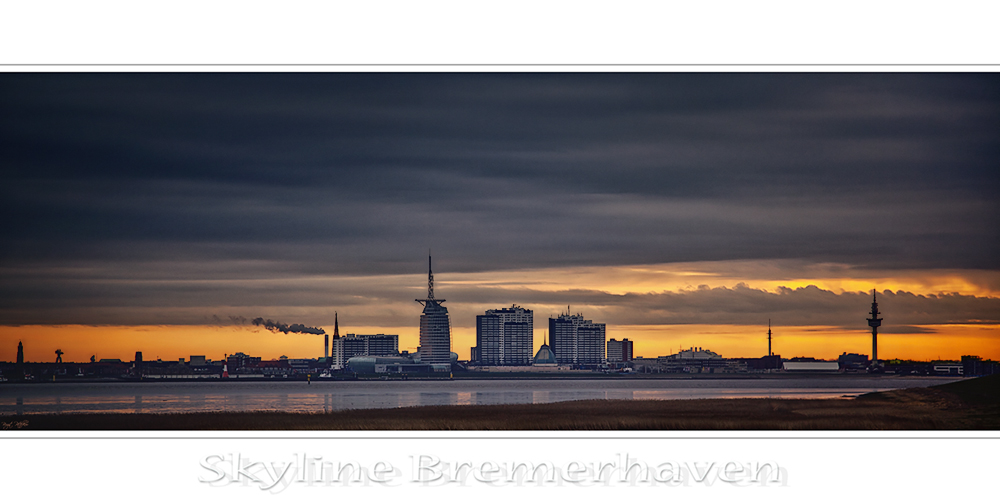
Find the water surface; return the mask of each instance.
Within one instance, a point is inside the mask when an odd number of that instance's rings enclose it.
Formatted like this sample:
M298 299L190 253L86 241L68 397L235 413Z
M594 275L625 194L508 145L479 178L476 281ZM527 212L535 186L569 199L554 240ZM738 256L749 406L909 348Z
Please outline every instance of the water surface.
M949 377L841 376L791 377L782 376L775 378L647 379L573 379L381 381L297 382L68 383L0 384L0 414L87 412L159 413L270 410L320 412L348 409L383 408L436 405L545 403L589 399L631 399L642 400L732 398L833 398L894 389L935 385L960 380Z

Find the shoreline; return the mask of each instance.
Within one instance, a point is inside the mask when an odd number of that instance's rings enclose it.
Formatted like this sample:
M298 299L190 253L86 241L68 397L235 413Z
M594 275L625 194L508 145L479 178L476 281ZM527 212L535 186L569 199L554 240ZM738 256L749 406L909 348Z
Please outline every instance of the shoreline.
M865 394L855 398L811 399L744 398L675 400L585 400L539 404L422 406L387 409L355 409L318 413L264 411L246 412L148 413L71 413L8 415L0 416L0 425L7 430L429 430L991 430L1000 429L1000 374L922 388L911 388Z
M191 383L195 382L218 384L243 383L322 383L380 381L419 381L424 382L522 380L594 380L617 381L672 380L772 380L795 379L885 379L890 380L905 379L909 380L932 379L966 379L959 375L917 375L850 372L836 372L822 373L800 372L750 373L746 374L732 373L701 373L623 374L595 374L589 375L533 373L498 373L457 374L453 377L429 377L425 376L411 377L404 379L397 377L360 376L353 379L290 378L286 379L272 378L187 378L165 379L76 378L55 380L15 381L0 382L0 389L6 386L21 385L96 384L109 384L122 383L133 384L156 383Z

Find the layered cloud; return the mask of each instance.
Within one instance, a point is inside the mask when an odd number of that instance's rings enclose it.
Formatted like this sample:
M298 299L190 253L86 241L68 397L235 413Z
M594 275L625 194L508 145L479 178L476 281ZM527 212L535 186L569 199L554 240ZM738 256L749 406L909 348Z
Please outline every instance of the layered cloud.
M5 74L0 76L0 241L0 323L190 324L216 316L274 317L322 326L335 306L356 308L367 320L412 324L411 299L419 296L425 249L432 248L451 274L483 275L518 270L571 271L575 268L680 263L841 264L846 278L946 270L987 278L979 290L954 297L925 289L886 297L909 313L898 321L916 325L927 320L986 320L1000 265L1000 134L1000 75L818 74ZM587 305L615 323L752 323L743 317L784 316L803 322L845 325L865 299L830 288L777 290L788 274L778 270L743 273L751 287L734 287L741 278L693 291L573 284L459 287L449 293L458 311L479 301Z
M10 324L87 324L246 325L251 317L258 326L266 320L257 316L300 319L306 324L330 327L336 310L353 325L397 327L415 326L420 309L413 299L425 297L425 275L279 277L234 279L168 278L119 278L87 277L78 271L71 282L63 278L72 274L64 271L34 288L26 282L12 283L0 311L0 316ZM498 273L493 283L482 280L486 273L446 273L438 275L438 298L446 298L455 327L472 327L476 315L486 310L515 303L534 310L539 321L568 309L612 325L708 324L761 325L772 319L775 324L800 326L817 325L850 328L864 327L872 299L871 292L837 290L813 285L794 287L761 285L720 281L661 290L615 291L592 286L603 278L575 277L573 268ZM878 301L886 319L885 330L916 330L910 326L952 324L1000 324L1000 297L959 293L933 293L886 289L878 291ZM59 296L47 295L52 290L61 292Z

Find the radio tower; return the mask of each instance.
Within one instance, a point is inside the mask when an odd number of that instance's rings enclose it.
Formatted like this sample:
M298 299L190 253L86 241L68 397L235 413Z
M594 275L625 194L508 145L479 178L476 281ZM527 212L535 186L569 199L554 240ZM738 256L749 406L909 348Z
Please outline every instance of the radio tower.
M877 330L883 319L878 317L879 313L875 290L873 290L873 300L870 314L872 317L867 319L869 325L872 329L872 366L875 368L879 367L877 353Z
M772 336L771 325L771 321L769 318L768 340L768 356L773 356L772 347Z

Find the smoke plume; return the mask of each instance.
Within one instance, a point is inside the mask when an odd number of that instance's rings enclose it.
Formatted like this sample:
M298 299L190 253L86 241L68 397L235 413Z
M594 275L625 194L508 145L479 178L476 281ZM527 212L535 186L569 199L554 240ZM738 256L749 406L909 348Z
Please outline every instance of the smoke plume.
M287 334L290 333L300 333L322 335L326 333L322 328L314 327L310 327L300 324L292 324L290 325L259 317L252 320L252 324L256 326L261 326L275 333L280 332Z

